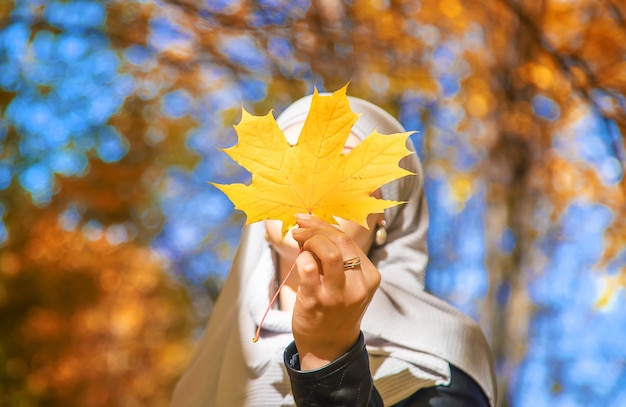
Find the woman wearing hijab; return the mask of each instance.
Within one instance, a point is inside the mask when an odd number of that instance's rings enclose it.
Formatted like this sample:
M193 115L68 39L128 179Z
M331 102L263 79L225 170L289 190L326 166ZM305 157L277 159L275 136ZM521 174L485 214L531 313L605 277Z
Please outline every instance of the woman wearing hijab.
M254 223L245 227L231 269L194 358L174 390L172 407L305 406L494 406L496 398L495 380L490 348L480 328L474 321L451 306L424 291L424 279L427 260L426 240L428 213L423 190L423 170L415 153L401 160L402 167L416 174L385 184L380 191L382 198L407 203L387 209L383 215L370 215L371 232L351 222L341 222L338 229L312 216L298 216L298 226L284 240L280 239L277 225L271 221ZM381 108L361 99L348 97L351 109L360 115L346 144L348 150L375 130L382 134L405 132L399 122ZM314 96L307 96L293 103L276 120L290 142L295 143ZM279 302L266 316L258 343L252 340L274 293L296 257L298 269L280 292ZM337 293L336 303L318 295L321 291ZM320 274L333 283L333 287L318 287ZM298 257L299 244L305 249Z

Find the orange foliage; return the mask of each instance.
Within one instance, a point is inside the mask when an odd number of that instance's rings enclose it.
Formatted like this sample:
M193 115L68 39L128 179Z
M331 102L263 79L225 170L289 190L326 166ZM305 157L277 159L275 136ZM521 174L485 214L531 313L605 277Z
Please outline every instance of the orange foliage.
M54 210L40 213L24 237L24 251L20 253L10 247L1 253L2 275L0 279L0 323L3 339L3 348L0 357L8 367L3 379L11 383L1 398L13 406L26 394L30 393L33 403L55 406L75 405L77 399L90 406L148 405L166 405L173 386L189 357L193 346L189 334L191 319L188 301L181 287L175 287L164 273L162 261L149 250L134 243L112 245L103 237L90 241L80 229L69 231L62 230Z

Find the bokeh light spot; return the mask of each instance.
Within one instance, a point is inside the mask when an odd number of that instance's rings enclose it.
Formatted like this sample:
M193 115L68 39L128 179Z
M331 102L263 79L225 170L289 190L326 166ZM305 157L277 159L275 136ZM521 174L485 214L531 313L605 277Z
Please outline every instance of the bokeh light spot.
M63 229L68 232L74 230L78 225L82 217L80 213L75 206L71 206L71 207L67 209L60 214L59 221L60 224Z
M267 69L268 62L265 56L261 53L261 49L252 38L248 36L241 35L239 36L226 37L222 39L220 46L222 53L226 56L235 64L237 64L252 71L257 71Z
M533 112L539 117L544 119L548 121L554 121L560 117L560 108L557 103L553 100L545 96L541 95L536 95L532 100L532 104Z
M82 226L82 231L84 235L88 240L93 241L99 240L103 234L103 229L102 225L99 221L91 219Z
M60 35L56 43L57 49L57 55L64 61L70 63L84 56L88 49L88 44L84 38L75 35L67 34Z
M85 154L79 151L68 149L60 150L53 153L50 158L50 167L57 173L66 176L80 175L84 174L88 164L88 160Z
M116 224L110 226L106 229L105 236L108 242L114 245L118 245L127 241L128 239L128 232L124 224Z
M38 163L31 166L19 174L19 182L22 187L31 194L32 199L36 203L43 203L49 201L54 180L52 172L48 165L44 163Z
M180 118L189 113L192 101L190 96L187 92L180 90L170 92L163 97L163 112L170 117L175 118Z
M107 126L100 131L96 148L97 153L102 161L109 163L118 161L125 156L129 149L129 145L126 139L113 127Z
M0 191L4 190L9 187L12 181L12 172L11 167L8 163L0 161Z

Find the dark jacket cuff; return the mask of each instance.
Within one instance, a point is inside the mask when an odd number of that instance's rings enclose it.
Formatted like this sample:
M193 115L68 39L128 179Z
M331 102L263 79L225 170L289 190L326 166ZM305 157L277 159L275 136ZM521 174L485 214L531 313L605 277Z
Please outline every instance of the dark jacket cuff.
M337 406L361 406L366 407L383 406L380 396L374 387L370 371L368 356L365 345L363 334L361 333L355 345L346 353L329 364L318 369L307 371L301 371L298 353L294 341L285 349L284 360L291 382L292 392L298 407Z

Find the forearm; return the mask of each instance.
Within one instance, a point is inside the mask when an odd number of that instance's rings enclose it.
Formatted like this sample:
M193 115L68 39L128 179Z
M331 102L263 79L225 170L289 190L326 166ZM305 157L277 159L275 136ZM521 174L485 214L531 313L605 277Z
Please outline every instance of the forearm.
M329 364L318 369L307 371L300 370L300 364L296 347L293 341L286 349L284 355L284 361L290 378L292 390L296 404L300 407L344 406L369 407L383 407L382 399L373 384L369 366L369 362L364 339L362 333L355 345L344 354Z

